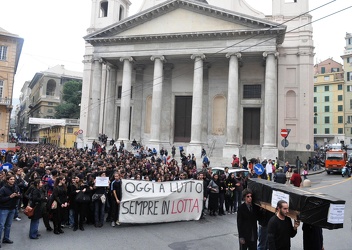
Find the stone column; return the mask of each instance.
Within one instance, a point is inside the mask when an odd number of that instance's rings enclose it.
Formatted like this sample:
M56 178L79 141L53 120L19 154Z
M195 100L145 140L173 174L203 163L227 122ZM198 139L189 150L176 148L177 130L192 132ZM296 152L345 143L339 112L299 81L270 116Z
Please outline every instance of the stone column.
M91 89L90 98L90 106L88 107L89 119L89 124L88 128L90 137L94 139L97 139L99 134L99 123L100 115L101 97L101 93L102 71L102 64L103 60L100 58L94 58L93 61L93 72Z
M140 142L144 139L144 130L143 115L145 112L145 106L144 89L144 85L143 81L144 77L144 73L145 65L143 64L136 64L134 68L136 73L134 92L133 99L134 103L133 104L133 114L132 127L131 140L135 139Z
M151 59L154 63L153 89L152 100L152 106L151 129L151 133L150 142L153 143L159 143L160 141L161 123L161 113L163 92L163 63L165 60L164 56L152 56Z
M101 104L100 109L99 128L99 133L104 134L106 133L105 129L106 117L106 103L107 85L107 81L108 75L107 77L108 72L107 67L107 63L105 62L103 62L102 67L102 71L101 90Z
M107 89L105 99L105 106L106 104L105 113L105 117L104 132L111 140L111 138L115 140L116 136L114 128L115 107L116 95L117 73L117 69L118 68L113 65L109 64L108 67L108 72Z
M202 120L203 85L203 61L205 58L205 54L199 54L197 55L191 55L191 59L195 60L194 65L194 70L193 89L192 110L191 133L191 140L190 144L194 144L199 145L201 144Z
M229 60L228 92L227 101L227 145L231 145L238 146L239 144L239 139L238 135L239 131L239 112L240 114L239 105L239 60L241 57L241 53L230 53L225 56L230 59Z
M276 148L277 146L276 140L277 136L277 86L277 63L276 58L279 54L276 52L264 52L263 55L266 59L265 80L265 84L264 107L264 140L263 147L272 148Z
M119 132L119 136L118 141L124 140L125 142L129 141L129 134L130 112L131 94L132 72L132 65L133 61L134 61L132 57L127 57L125 58L120 58L120 61L123 62L123 70L122 83L121 104L120 121Z

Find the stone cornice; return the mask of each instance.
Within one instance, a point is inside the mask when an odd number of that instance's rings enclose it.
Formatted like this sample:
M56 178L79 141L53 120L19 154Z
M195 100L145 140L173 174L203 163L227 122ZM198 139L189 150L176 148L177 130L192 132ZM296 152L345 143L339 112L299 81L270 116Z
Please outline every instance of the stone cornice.
M184 0L171 0L127 18L115 24L109 26L101 30L92 33L84 37L86 41L90 43L109 42L115 42L139 40L154 40L171 38L174 39L183 36L182 38L187 38L187 36L206 36L213 33L216 35L226 35L232 33L236 35L245 35L240 32L247 32L257 34L262 32L273 35L276 34L278 37L278 44L283 42L286 26L266 20L227 10L199 2ZM174 10L178 8L185 9L230 22L241 24L249 28L248 30L244 30L212 32L199 32L189 33L148 35L138 36L124 36L118 37L118 34L122 32L142 24L148 21L156 18Z

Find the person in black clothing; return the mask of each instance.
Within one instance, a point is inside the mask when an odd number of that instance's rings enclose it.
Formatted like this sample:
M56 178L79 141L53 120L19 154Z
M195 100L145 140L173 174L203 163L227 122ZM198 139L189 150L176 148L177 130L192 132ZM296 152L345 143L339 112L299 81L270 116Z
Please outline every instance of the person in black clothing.
M323 241L323 237L322 228L305 223L304 222L302 227L303 233L303 249L306 250L324 250Z
M274 182L284 184L286 183L286 175L287 174L283 173L283 171L282 167L279 167L277 171L275 173L273 178L274 180Z
M206 187L208 183L207 182L204 177L204 173L202 172L201 171L198 175L198 180L202 181L203 183L203 199L202 214L200 218L203 219L205 215L205 210L207 195L207 189Z
M224 204L226 189L225 175L223 173L223 175L219 177L220 181L219 194L219 209L218 213L220 216L225 215L224 208Z
M216 213L214 213L218 210L219 204L219 197L220 183L218 174L214 174L212 179L208 185L207 187L208 189L209 198L209 202L208 204L210 212L210 216L216 216Z
M68 205L67 198L67 191L65 182L65 178L60 176L56 178L54 186L53 194L52 195L52 199L57 202L57 208L53 210L54 235L55 234L65 233L64 232L61 228L61 223L64 210Z
M300 221L295 221L294 226L292 226L292 221L287 215L289 211L288 203L284 200L280 200L277 204L276 211L276 215L271 217L268 223L268 236L269 250L289 250L291 246L290 242L290 238L293 238L297 233L297 229L300 224Z
M104 195L106 197L105 195L106 191L106 187L104 187L96 186L94 181L94 188L93 186L94 192L94 193L92 197L92 201L94 204L94 219L95 227L102 227L104 222L105 210L105 201L103 204L101 197ZM106 177L106 173L104 172L100 172L99 175L101 177Z
M112 197L111 201L112 203L111 212L111 216L112 220L111 225L113 227L116 225L120 225L119 218L119 213L121 197L122 190L121 189L121 184L120 175L119 173L115 173L114 176L114 180L112 184Z
M6 178L7 182L0 190L0 238L1 240L3 230L4 230L4 234L2 242L5 243L12 243L14 242L10 240L10 231L13 219L15 212L16 206L20 197L20 192L19 188L15 185L15 177L12 175L8 175Z
M257 206L253 206L252 202L252 198L253 192L249 189L244 189L242 193L242 197L245 202L239 206L237 216L237 223L239 238L239 244L241 250L257 250L257 237L258 239L257 230L257 220L258 208Z
M30 196L29 194L30 202L30 206L35 209L34 210L34 215L30 218L31 222L30 223L29 238L32 239L39 239L40 234L38 232L40 218L42 217L42 202L46 200L45 196L41 189L43 184L40 179L36 179L32 184L31 189Z
M260 208L258 216L258 222L259 226L258 231L258 243L257 250L267 250L269 246L267 236L268 236L267 229L268 223L272 216L276 215L275 214L269 211L262 208Z
M75 199L78 193L81 192L86 192L88 187L84 184L83 180L83 176L79 174L80 175L77 175L73 181L73 183L70 187L71 197L70 195L71 201L69 202L71 202L70 206L72 206L74 211L74 224L73 231L77 231L79 226L80 231L84 231L83 222L84 221L87 208L87 203L77 202Z

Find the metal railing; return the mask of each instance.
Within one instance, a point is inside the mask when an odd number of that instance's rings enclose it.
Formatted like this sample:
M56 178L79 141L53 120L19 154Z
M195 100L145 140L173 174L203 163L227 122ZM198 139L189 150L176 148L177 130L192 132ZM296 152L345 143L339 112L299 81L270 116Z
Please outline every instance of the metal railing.
M11 105L11 99L6 97L4 98L0 98L0 105L4 105L9 106Z

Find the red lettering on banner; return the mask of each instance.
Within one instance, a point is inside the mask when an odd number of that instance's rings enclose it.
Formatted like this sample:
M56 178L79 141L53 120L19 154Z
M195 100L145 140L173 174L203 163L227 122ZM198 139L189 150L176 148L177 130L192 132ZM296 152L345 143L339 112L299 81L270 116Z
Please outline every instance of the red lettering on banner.
M198 199L192 200L194 199L181 199L183 200L173 201L172 200L172 205L171 214L189 213L193 213L195 209L199 214L200 209L199 206Z

